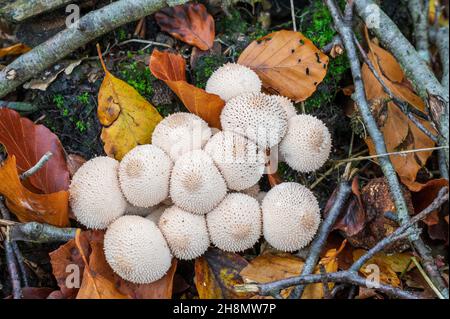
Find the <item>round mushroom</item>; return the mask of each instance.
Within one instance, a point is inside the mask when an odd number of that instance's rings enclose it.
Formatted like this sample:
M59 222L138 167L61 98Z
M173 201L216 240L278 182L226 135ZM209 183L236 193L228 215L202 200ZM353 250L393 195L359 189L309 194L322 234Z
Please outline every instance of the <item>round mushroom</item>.
M208 248L210 243L206 223L205 216L201 215L194 215L175 206L172 206L164 211L159 220L159 227L167 242L173 255L178 258L184 260L189 260L194 259L202 255Z
M117 174L119 162L111 157L98 157L88 161L81 166L73 176L69 190L70 198L70 205L77 220L82 224L91 229L104 229L117 218L124 214L127 207L127 202L121 191Z
M205 88L206 92L218 95L220 96L222 100L227 101L234 97L244 93L257 93L261 91L262 84L257 74L248 67L234 63L227 63L215 71L208 80Z
M125 280L138 284L147 284L155 281L163 277L170 268L172 256L165 239L155 223L145 218L138 216L123 216L111 224L106 231L104 239L104 249L106 260L116 274Z
M202 150L195 150L180 157L175 164L172 172L170 186L170 196L175 205L189 212L196 214L206 214L217 206L225 196L227 191L226 183L210 156Z
M119 166L119 179L121 188L123 193L127 199L132 205L140 207L149 207L154 206L166 199L169 193L169 183L170 175L173 164L168 155L159 148L153 145L140 145L128 152L122 160Z
M232 131L248 138L253 141L261 148L269 148L278 144L285 135L287 128L287 115L285 110L277 99L262 93L246 93L233 98L226 103L221 115L221 124L224 131Z
M156 126L152 136L152 144L160 148L170 156L173 161L175 161L184 154L193 150L202 149L211 136L212 133L206 122L195 114L180 112L172 114L165 118Z
M316 233L320 223L320 209L317 200L311 191L299 183L285 182L274 187L267 193L262 202L263 230L264 237L270 245L279 250L289 252L301 249L310 243Z
M265 160L263 152L259 150L256 144L248 139L240 135L230 131L223 131L214 135L205 146L205 152L209 154L219 169L227 184L228 188L239 191L250 187L256 184L263 175L265 166Z
M219 248L225 251L234 252L238 252L250 248L257 242L261 235L261 213L260 206L257 200L247 195L240 193L229 193L219 206L212 211L206 216L208 229L212 243Z
M288 120L294 116L297 115L297 111L293 103L289 98L279 95L272 95L272 97L278 101L281 105L285 111L287 115L287 118Z
M300 114L289 119L288 124L288 129L287 133L279 145L279 149L282 159L292 168L300 172L311 172L320 168L327 160L331 151L332 142L330 133L328 129L322 121L313 116L304 114Z

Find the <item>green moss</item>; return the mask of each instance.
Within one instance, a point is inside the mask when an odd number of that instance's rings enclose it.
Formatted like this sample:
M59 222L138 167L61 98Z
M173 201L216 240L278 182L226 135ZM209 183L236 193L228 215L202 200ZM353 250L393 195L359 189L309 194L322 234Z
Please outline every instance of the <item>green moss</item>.
M75 124L76 128L78 129L80 133L84 133L87 129L87 125L84 121L80 120L78 120Z
M131 62L128 60L121 63L119 67L119 74L121 78L135 89L144 97L148 100L150 100L153 94L153 83L156 79L151 73L148 67L143 63L136 61Z
M117 38L119 42L123 41L127 39L127 31L123 28L119 28L117 31Z
M89 100L90 96L88 92L85 92L77 96L78 101L83 104L86 105L90 104L89 103Z
M57 94L53 96L53 102L58 109L62 109L64 106L64 96L60 94Z
M206 55L201 57L200 57L196 64L195 68L193 71L193 76L196 87L205 88L207 81L214 71L225 63L227 59L221 55Z
M238 10L233 10L230 12L230 16L226 16L218 21L216 22L217 33L221 34L231 35L235 33L246 33L249 26L247 22L243 18L241 14Z

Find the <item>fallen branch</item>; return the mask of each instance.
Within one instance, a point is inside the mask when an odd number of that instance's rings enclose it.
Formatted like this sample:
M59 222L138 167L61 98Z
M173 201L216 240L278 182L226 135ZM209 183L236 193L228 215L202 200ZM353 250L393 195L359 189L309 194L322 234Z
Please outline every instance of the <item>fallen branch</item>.
M12 288L13 294L13 299L21 299L22 295L21 283L20 280L19 271L17 267L17 264L14 252L7 234L7 238L4 241L4 245L6 261L8 267L8 271L10 275L11 279Z
M23 54L0 72L0 98L11 92L20 85L35 76L80 47L88 43L96 38L109 32L127 23L138 20L145 16L149 15L167 6L182 4L188 0L136 0L132 1L120 0L102 8L91 12L87 14L78 21L27 53Z
M36 16L41 14L61 7L70 3L78 2L73 0L16 0L0 9L0 16L11 22L20 22L32 17Z
M37 106L34 105L30 103L22 102L16 102L4 101L0 101L0 107L5 107L14 110L18 112L25 113L30 113L34 112L38 110Z
M46 224L43 224L35 222L28 222L30 223L17 224L9 227L10 241L22 241L38 243L66 242L74 238L76 233L77 228L61 228Z
M428 8L425 8L423 0L408 0L408 8L410 12L413 21L415 42L417 52L426 63L430 63L430 58L428 36L428 19L427 15L428 11Z
M39 170L50 160L53 155L52 152L46 152L41 158L35 165L28 170L21 174L20 177L21 180L24 180L30 177L36 173Z

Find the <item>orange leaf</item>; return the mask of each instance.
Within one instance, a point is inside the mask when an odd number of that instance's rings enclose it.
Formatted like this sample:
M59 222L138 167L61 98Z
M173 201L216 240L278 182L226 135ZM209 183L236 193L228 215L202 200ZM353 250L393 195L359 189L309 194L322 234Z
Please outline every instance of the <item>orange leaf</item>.
M304 101L316 91L317 85L325 78L329 58L314 46L312 42L299 32L285 30L281 30L270 34L252 42L242 53L239 58L238 63L249 67L255 71L261 79L264 86L268 91L288 97L296 102Z
M220 115L225 103L218 95L208 93L204 90L187 83L185 73L186 63L182 56L167 52L162 52L155 49L152 54L150 60L150 69L154 76L165 82L180 99L189 111L197 115L206 121L212 127L220 128Z
M173 7L168 7L161 10L155 14L156 21L161 28L161 30L169 33L174 37L184 42L197 47L202 50L207 50L213 47L215 35L215 26L213 17L208 12L203 4L193 3L187 3L189 4L180 5Z
M5 108L0 108L0 143L4 145L9 155L15 155L17 162L17 168L20 174L34 166L46 152L50 151L53 155L51 159L38 171L27 180L37 190L47 194L57 192L68 189L70 181L68 167L65 158L64 150L57 136L44 126L35 124L27 118L23 118L16 111Z
M0 168L0 194L6 198L6 205L18 218L22 222L27 222L34 221L59 226L66 226L69 224L68 215L68 192L64 191L48 194L35 194L28 190L21 184L16 167L16 160L14 155L9 155Z
M32 49L22 43L18 43L9 47L3 48L0 49L0 58L3 58L4 56L11 55L19 55L27 52L31 50Z

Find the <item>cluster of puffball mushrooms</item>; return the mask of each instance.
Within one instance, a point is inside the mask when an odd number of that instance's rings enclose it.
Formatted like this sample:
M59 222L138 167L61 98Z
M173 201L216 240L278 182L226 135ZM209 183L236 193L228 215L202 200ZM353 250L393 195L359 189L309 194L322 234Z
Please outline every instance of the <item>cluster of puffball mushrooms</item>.
M288 182L279 184L266 193L260 191L258 184L265 170L267 151L278 146L279 157L292 168L300 172L311 172L321 167L328 158L331 148L331 138L327 127L315 117L297 113L293 103L285 97L261 93L262 86L257 74L245 66L229 63L218 69L207 82L206 91L220 96L226 103L221 115L222 131L211 129L205 121L192 113L176 113L167 117L158 124L152 135L152 144L135 146L120 162L110 157L97 157L86 162L73 177L70 188L70 203L77 220L88 228L105 229L104 250L107 261L116 274L128 281L139 284L153 282L164 276L170 267L173 256L183 260L195 259L205 253L211 243L224 251L241 252L254 246L262 235L271 246L282 251L296 251L310 243L320 225L320 208L312 191L297 183Z

